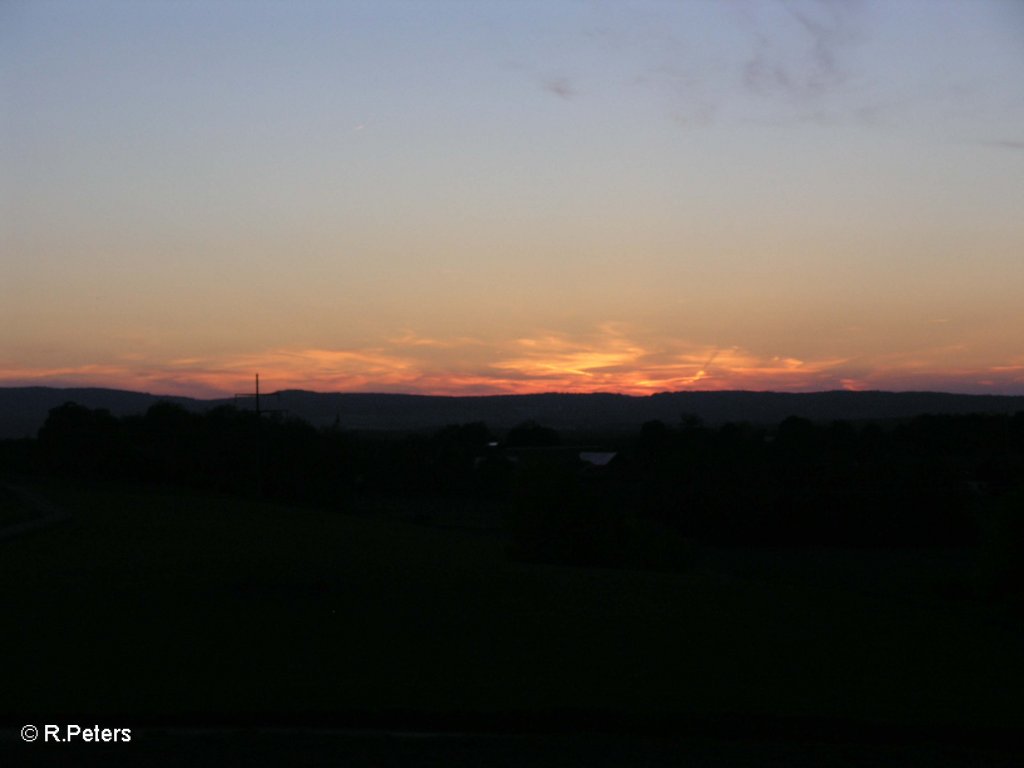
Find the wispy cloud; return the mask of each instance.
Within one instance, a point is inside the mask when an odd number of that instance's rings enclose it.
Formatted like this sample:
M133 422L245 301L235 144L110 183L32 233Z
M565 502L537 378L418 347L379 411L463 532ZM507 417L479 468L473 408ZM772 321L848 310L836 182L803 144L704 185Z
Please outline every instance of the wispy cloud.
M969 392L1024 391L1024 357L1011 357L986 363L964 362L967 350L959 344L858 358L840 356L812 357L766 353L737 346L719 346L655 334L608 322L580 335L548 331L511 338L484 341L470 337L434 338L407 332L373 347L342 349L310 347L283 347L224 356L193 356L164 360L125 359L51 369L0 364L0 385L99 386L198 396L222 396L250 390L253 374L258 371L268 391L295 388L323 391L367 391L459 395L559 392L613 392L642 395L665 391L742 389L749 390L804 391L836 389L940 389Z
M835 378L830 372L844 363L843 359L805 361L792 357L760 356L736 347L723 348L671 339L638 342L620 327L603 326L594 334L581 338L552 333L518 340L507 356L493 363L491 367L521 382L521 386L532 391L610 391L641 394L680 389L795 389L817 388Z
M576 91L569 79L563 76L549 77L544 80L542 86L544 90L564 100L571 100L576 95Z
M981 145L996 148L1006 149L1016 151L1020 151L1024 150L1024 140L987 140L979 142Z
M739 6L741 21L751 38L750 51L741 63L741 80L748 91L756 96L783 99L801 108L823 108L826 97L844 90L853 77L853 71L847 62L850 51L863 37L858 24L859 10L857 3L817 0L810 2L745 3Z
M879 25L888 15L877 6L858 0L733 0L727 3L671 3L644 7L646 14L612 4L594 6L599 22L593 36L603 42L605 55L632 70L623 72L619 82L630 82L665 99L668 116L682 126L691 127L730 121L784 123L793 121L879 123L925 100L912 75L897 70L882 80L869 55L886 44L887 34L879 34Z
M415 359L382 349L344 350L312 348L279 348L221 358L172 362L171 370L178 376L186 376L223 391L235 390L240 382L247 382L255 371L275 389L301 388L322 391L363 390L378 387L388 388L415 380L419 372Z
M483 345L485 342L477 338L465 336L444 338L438 337L428 337L417 334L412 331L406 331L388 340L388 344L395 347L423 347L439 349L449 349L462 347Z
M210 384L209 371L203 370L190 372L183 376L179 375L172 364L156 364L138 361L121 363L100 363L61 367L0 365L0 386L13 386L95 387L125 389L162 394L207 397L222 396L225 392L216 379Z

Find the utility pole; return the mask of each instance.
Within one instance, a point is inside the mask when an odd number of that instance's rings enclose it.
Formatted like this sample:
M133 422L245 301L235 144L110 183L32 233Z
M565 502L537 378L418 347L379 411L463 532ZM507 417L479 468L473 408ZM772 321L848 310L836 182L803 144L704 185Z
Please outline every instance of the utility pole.
M261 415L259 383L259 375L257 371L255 375L255 391L252 393L236 393L234 397L237 405L238 398L244 398L255 397L255 411L258 417Z
M236 393L234 397L236 405L239 398L255 398L255 409L256 415L285 413L287 409L269 409L265 410L261 408L259 378L259 374L255 373L255 391L248 393ZM276 393L276 398L280 399L280 393Z
M255 398L255 411L257 418L256 447L257 451L256 464L256 489L258 497L263 495L264 457L264 446L262 422L262 414L276 414L285 412L285 409L278 409L262 410L261 405L259 383L259 374L255 373L255 391L251 393L235 393L235 399L236 405L239 398ZM278 392L277 397L281 397Z

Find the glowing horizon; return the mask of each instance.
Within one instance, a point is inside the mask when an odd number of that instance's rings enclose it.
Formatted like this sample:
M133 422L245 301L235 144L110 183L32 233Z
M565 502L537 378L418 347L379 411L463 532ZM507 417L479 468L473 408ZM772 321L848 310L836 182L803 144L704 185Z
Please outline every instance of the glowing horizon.
M274 390L297 389L326 392L364 392L451 395L534 394L554 392L647 395L661 392L733 390L802 392L836 390L944 391L977 394L1024 394L1024 355L987 368L949 365L953 353L966 358L965 348L921 350L900 360L890 358L880 361L851 358L802 359L790 356L760 355L735 347L710 347L663 339L660 345L644 347L618 327L608 325L583 340L552 333L534 338L511 339L499 346L471 338L429 339L406 334L377 347L360 350L298 349L281 348L229 357L185 357L163 361L130 360L57 369L0 369L0 386L94 386L197 397L225 397L250 388L254 373L259 373L265 386ZM460 361L458 369L438 369L434 356L439 348Z

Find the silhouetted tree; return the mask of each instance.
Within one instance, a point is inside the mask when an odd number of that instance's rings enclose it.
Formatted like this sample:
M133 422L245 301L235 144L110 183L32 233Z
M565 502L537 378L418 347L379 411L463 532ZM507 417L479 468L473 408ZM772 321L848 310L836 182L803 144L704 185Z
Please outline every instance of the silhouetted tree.
M547 447L561 445L561 439L557 431L540 425L534 421L528 420L511 429L506 436L505 443L508 447Z
M125 453L117 420L105 409L93 410L72 402L51 409L38 434L42 458L46 467L57 473L84 476L111 477L119 474L124 464Z

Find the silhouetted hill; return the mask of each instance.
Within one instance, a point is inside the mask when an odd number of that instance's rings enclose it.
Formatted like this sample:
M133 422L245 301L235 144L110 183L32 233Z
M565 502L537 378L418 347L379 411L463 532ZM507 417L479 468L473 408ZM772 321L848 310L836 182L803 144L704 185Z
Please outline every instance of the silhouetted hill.
M499 430L530 420L561 430L634 430L645 421L658 420L674 425L685 415L694 415L710 424L737 421L774 424L793 414L816 421L909 418L919 414L1006 413L1024 411L1024 396L965 395L929 392L856 392L786 393L735 391L664 393L643 397L612 394L559 394L452 397L391 394L319 393L300 390L287 390L265 396L264 407L280 409L320 427L337 422L342 428L360 430L414 430L435 428L449 424L482 421ZM197 412L235 401L231 398L208 400L109 389L29 387L25 388L0 388L0 439L34 436L51 409L71 400L89 408L104 408L119 416L143 412L156 401L172 401Z
M116 416L144 413L152 404L161 401L172 401L192 410L204 410L226 401L200 400L186 397L164 396L122 390L98 388L72 388L25 387L21 388L0 388L0 439L11 438L34 437L46 418L50 409L70 401L94 409L106 409Z
M495 428L509 427L530 419L559 430L586 429L634 429L643 422L657 419L674 425L685 415L693 415L711 424L733 421L774 424L793 414L817 421L904 418L926 413L1011 413L1024 409L1024 396L986 396L933 393L850 392L840 391L801 394L739 391L664 393L643 397L609 394L558 394L461 397L361 394L325 394L297 391L281 392L281 403L293 413L316 424L332 423L336 418L343 427L359 429L416 429L460 422L483 421Z

